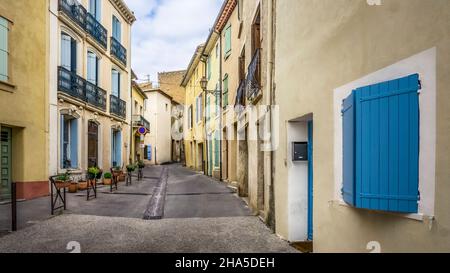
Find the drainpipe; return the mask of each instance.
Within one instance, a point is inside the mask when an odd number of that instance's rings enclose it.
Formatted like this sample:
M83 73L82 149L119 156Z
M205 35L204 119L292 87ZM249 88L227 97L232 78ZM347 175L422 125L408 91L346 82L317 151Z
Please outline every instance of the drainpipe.
M130 92L131 93L130 100L130 111L131 115L130 132L130 143L129 148L130 146L129 159L129 164L132 164L132 160L133 162L134 158L132 158L132 155L136 149L135 145L135 142L133 146L133 136L134 138L133 131L133 91L133 85L132 81L134 81L130 78L131 79L130 83L131 87Z
M220 114L219 123L219 135L220 143L219 141L220 147L220 181L223 181L223 163L222 144L223 134L222 125L222 121L223 117L222 113L223 107L223 84L222 79L223 77L222 72L223 74L222 67L223 60L222 41L222 35L220 31L219 36L219 44L220 54L219 68L220 66L219 78L220 84L219 82L220 96L220 106L219 110Z
M275 105L274 75L274 40L275 42L274 35L275 37L274 28L274 12L273 10L275 6L274 0L269 0L268 3L268 70L267 83L269 94L269 106ZM275 172L274 161L274 157L273 144L270 154L270 165L271 171L269 191L269 209L267 217L268 224L275 233L275 219L274 186L274 176ZM270 131L272 134L274 118L271 107L269 107L270 125ZM271 139L272 144L274 139Z

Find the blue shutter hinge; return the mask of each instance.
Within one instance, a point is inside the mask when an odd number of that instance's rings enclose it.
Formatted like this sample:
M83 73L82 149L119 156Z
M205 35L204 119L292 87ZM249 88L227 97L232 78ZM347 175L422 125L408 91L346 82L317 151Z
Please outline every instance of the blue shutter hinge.
M421 193L422 192L418 191L418 201L421 201Z
M421 80L418 80L418 92L420 95L420 91L422 88L422 84Z

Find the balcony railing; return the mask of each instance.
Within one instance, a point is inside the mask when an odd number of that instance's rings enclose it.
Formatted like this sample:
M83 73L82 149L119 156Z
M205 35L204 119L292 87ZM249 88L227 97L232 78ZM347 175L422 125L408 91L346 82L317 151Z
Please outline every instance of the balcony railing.
M115 57L123 64L126 66L127 64L127 50L121 45L119 41L118 41L113 37L111 37L111 54Z
M86 30L89 35L91 35L105 50L107 47L107 32L106 28L101 25L92 14L88 13L86 19L87 24L86 25Z
M106 28L101 25L92 14L88 13L86 9L76 0L59 0L59 10L63 12L91 36L105 49L107 48L107 32Z
M261 74L260 63L261 65L260 58L260 49L257 49L248 68L247 85L246 83L247 89L247 98L250 100L254 99L259 95L261 88Z
M126 102L117 97L113 95L111 95L110 98L110 113L115 115L124 119L126 118Z
M245 104L245 94L246 80L244 79L243 81L242 79L237 90L235 102L235 106L242 105L240 106L244 106Z
M106 91L95 85L87 81L73 72L63 67L58 67L58 90L65 93L74 98L78 99L104 111L106 111Z
M145 127L149 132L150 130L150 122L146 120L143 116L139 115L134 115L133 118L133 126L136 127Z

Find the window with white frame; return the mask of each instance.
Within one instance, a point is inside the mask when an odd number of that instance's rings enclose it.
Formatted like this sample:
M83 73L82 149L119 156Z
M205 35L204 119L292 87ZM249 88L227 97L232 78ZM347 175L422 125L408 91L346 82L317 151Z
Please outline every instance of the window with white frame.
M8 69L9 62L8 64L9 58L9 47L8 43L9 29L9 21L2 17L0 17L0 81L8 82L9 80L9 67Z
M60 144L60 149L61 169L74 169L78 168L78 121L77 119L67 115L61 115L60 138L61 143Z

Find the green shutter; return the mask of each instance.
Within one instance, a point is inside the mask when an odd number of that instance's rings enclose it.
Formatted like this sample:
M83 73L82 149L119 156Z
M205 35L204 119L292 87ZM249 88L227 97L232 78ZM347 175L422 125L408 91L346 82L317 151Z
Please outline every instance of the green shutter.
M224 108L228 106L228 90L229 92L228 83L228 75L226 75L223 82L223 106Z
M230 25L226 28L225 33L225 56L228 56L230 54L231 50L231 25Z
M220 139L219 131L216 131L215 134L215 141L214 139L215 145L215 156L214 165L215 167L219 167L220 165L220 161L219 163L220 157Z
M8 21L0 16L0 80L3 81L8 81Z

